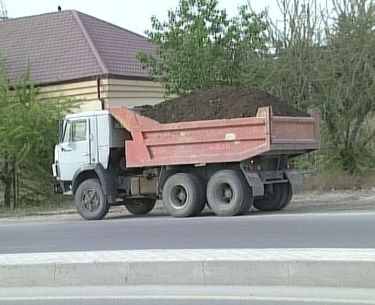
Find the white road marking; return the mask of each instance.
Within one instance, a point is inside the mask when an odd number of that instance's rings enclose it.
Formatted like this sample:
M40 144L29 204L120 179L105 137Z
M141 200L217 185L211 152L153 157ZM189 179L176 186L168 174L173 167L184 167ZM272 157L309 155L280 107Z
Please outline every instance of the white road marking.
M41 296L19 297L0 297L0 301L35 301L80 300L127 300L131 299L142 300L198 300L216 300L239 301L256 301L301 302L315 302L335 304L375 304L375 300L347 299L319 298L284 297L238 296L201 296L179 295L150 295L146 296L134 295L111 295L105 296L102 295L98 296Z
M39 248L55 248L58 246L56 245L48 245L44 246L40 245L41 246L37 245L32 246L28 245L26 246L12 246L0 247L0 249L22 249Z
M329 212L320 212L322 213L316 212L312 213L306 212L302 213L278 214L277 213L271 214L266 214L262 212L255 212L260 214L249 214L244 216L247 216L259 218L262 217L262 218L269 217L317 217L322 216L324 217L329 216L333 217L346 216L368 216L372 217L375 216L375 211L365 211L367 212L359 211L333 211Z

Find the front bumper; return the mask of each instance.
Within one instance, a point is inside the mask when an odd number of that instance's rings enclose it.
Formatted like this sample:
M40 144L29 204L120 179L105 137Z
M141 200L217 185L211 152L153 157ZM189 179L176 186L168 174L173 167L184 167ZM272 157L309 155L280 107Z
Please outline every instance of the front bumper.
M53 165L52 163L52 171L53 177L58 178L59 176L59 168L58 164L54 163Z
M71 181L59 181L61 182L57 183L53 186L53 190L54 194L72 195L73 194L72 192Z
M53 193L56 194L63 194L63 189L60 183L59 184L55 184L53 187Z

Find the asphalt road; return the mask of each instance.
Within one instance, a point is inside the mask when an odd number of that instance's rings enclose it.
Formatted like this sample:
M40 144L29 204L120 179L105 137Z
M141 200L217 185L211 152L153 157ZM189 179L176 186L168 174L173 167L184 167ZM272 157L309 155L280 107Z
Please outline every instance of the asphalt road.
M0 289L0 304L24 305L55 304L59 305L72 304L86 305L97 304L118 304L149 305L168 304L181 305L206 304L211 305L227 304L234 305L243 305L247 304L262 305L278 304L282 305L319 304L375 304L375 291L368 289L329 288L297 287L271 287L265 286L261 287L215 286L202 287L194 286L144 286L122 287L110 286L100 287L72 287L50 288L43 287L39 288L14 288Z
M375 211L371 211L350 211L315 213L309 212L296 214L292 213L254 213L245 216L225 218L218 217L207 214L200 217L180 219L176 219L169 216L152 215L144 217L123 216L119 217L114 217L99 221L85 221L75 217L68 217L59 220L41 219L22 221L0 221L0 254L17 253L30 253L53 252L157 249L264 248L375 248Z

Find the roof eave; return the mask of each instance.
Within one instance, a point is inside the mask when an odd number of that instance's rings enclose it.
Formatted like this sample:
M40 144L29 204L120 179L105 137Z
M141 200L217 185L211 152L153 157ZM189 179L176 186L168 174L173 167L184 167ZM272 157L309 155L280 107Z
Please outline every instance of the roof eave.
M90 76L73 79L67 80L57 81L42 83L36 83L35 86L39 87L43 87L59 85L69 84L82 82L95 80L99 77L102 79L113 79L132 80L147 81L151 81L153 80L149 77L141 76L130 76L113 74L109 73L105 73L105 74L94 75Z

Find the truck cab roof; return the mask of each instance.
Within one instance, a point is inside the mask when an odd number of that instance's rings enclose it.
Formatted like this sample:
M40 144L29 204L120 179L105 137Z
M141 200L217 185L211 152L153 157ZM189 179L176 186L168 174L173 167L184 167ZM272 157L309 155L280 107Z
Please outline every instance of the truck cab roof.
M79 112L71 114L66 115L65 119L70 119L84 117L92 116L107 115L109 114L109 111L107 110L94 110L96 111L91 111Z

